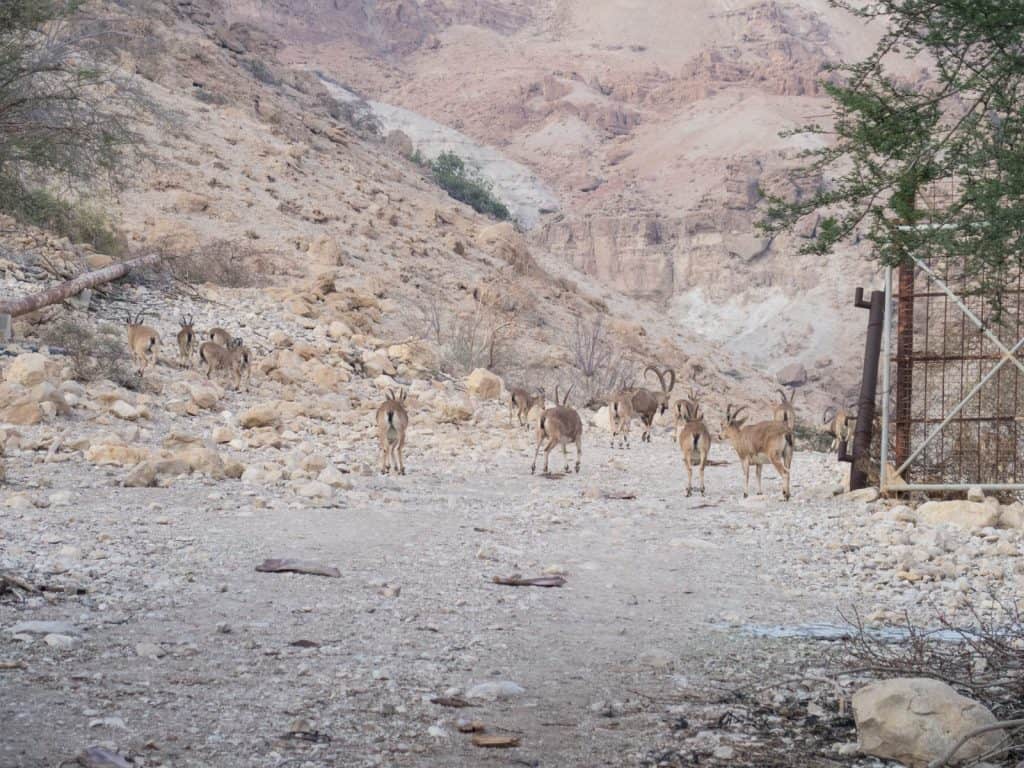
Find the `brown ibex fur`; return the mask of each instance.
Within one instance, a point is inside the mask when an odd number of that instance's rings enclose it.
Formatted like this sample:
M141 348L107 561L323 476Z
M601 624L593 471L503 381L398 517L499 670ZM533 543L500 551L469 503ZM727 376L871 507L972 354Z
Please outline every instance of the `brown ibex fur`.
M565 462L566 472L568 472L569 462L567 448L568 443L575 443L577 453L574 471L579 474L581 463L582 437L582 422L576 410L566 405L573 386L570 386L564 398L560 401L558 388L556 385L555 396L555 406L544 411L539 421L537 431L537 441L533 463L531 467L531 475L535 472L538 454L545 439L548 441L545 450L544 474L549 474L549 454L557 445L561 445Z
M650 364L644 371L644 376L653 371L659 380L661 391L654 392L645 388L638 389L633 393L631 405L634 413L640 416L643 425L642 442L650 442L653 423L654 418L659 411L663 414L667 411L670 394L675 384L675 370L668 368L661 370ZM667 372L669 376L669 384L666 386L664 377Z
M509 420L511 424L513 412L517 414L520 426L529 427L529 414L534 407L539 405L543 411L546 399L544 389L538 389L532 394L524 388L516 387L510 390L509 415Z
M676 414L677 440L682 454L684 466L687 473L687 497L692 495L693 485L692 480L694 458L695 454L699 463L699 490L702 496L705 495L705 469L711 442L711 435L705 424L695 393L691 390L689 399L676 402Z
M376 420L381 459L381 473L388 474L393 466L398 474L405 475L403 452L408 424L408 415L404 404L407 397L407 391L401 388L397 394L389 389L385 400L376 411Z
M774 421L785 422L789 425L790 429L795 428L795 409L794 404L796 389L791 386L789 398L782 389L777 390L780 396L780 402L772 405L772 417Z
M223 347L227 348L233 337L226 329L219 327L213 327L207 334L210 341L217 343Z
M180 363L183 367L187 367L191 364L191 359L196 348L196 335L194 329L194 321L191 315L187 317L182 317L179 321L180 329L177 335L177 341L179 352Z
M793 435L790 424L780 421L768 421L745 426L745 418L738 418L745 406L733 411L733 405L728 405L721 437L728 440L735 449L744 472L744 498L748 497L749 483L749 469L751 464L755 464L758 484L758 493L762 492L762 465L770 462L776 469L783 481L783 496L787 501L790 497L790 469L793 453Z
M213 341L207 341L202 343L199 348L199 357L201 364L205 365L207 378L211 378L214 371L223 370L231 377L236 391L240 388L243 375L247 377L250 371L250 355L241 338L229 339L227 347Z
M615 394L608 403L609 415L609 424L611 432L611 447L615 447L615 437L619 436L619 446L629 449L629 434L633 413L632 401L634 393L628 390Z
M141 377L149 366L157 364L159 351L159 334L152 327L142 324L143 313L138 313L134 318L129 314L126 320L128 343L132 359L137 368L137 373Z
M833 437L829 452L837 452L841 443L847 443L852 433L852 425L856 420L856 416L851 410L853 406L837 409L830 405L824 412L823 421L826 425L826 432Z

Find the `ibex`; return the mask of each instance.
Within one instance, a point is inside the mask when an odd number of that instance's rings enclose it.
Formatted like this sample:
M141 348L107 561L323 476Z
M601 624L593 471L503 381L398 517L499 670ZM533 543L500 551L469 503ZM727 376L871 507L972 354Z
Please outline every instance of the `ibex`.
M180 364L184 367L188 367L196 346L196 337L194 329L194 321L191 315L187 317L182 317L179 321L180 329L177 335L177 342L179 350Z
M404 405L407 395L407 391L401 388L397 394L389 389L384 403L379 406L376 413L376 420L381 458L381 474L388 474L393 466L398 474L405 475L403 452L408 424L408 415Z
M199 348L199 359L206 367L206 374L208 378L212 378L212 373L216 370L224 370L231 376L237 391L240 387L243 374L248 375L250 370L250 355L241 338L237 337L229 340L227 347L213 341L207 341L202 343Z
M777 390L780 396L780 403L772 405L772 417L774 421L787 422L791 430L795 427L795 409L793 404L795 399L796 388L791 387L789 398L782 389Z
M141 377L148 366L157 364L159 349L159 334L152 328L142 324L143 313L139 312L134 318L129 314L126 320L128 343L132 359L138 368L137 373Z
M557 385L555 395L555 406L544 411L539 421L537 431L537 443L530 474L535 473L537 458L543 442L546 438L544 472L549 473L549 456L555 445L561 445L565 461L565 471L568 472L569 462L567 451L567 444L575 443L577 454L574 470L579 473L581 462L582 430L582 422L576 410L567 404L572 385L566 393L565 398L560 401Z
M207 334L210 341L212 341L226 348L233 338L230 332L220 327L214 327Z
M244 378L247 388L251 378L251 353L240 337L236 337L229 343L230 369L235 382L235 390L239 389Z
M691 391L689 399L676 402L676 414L677 438L687 475L687 496L691 496L693 488L692 479L694 458L696 455L699 465L700 495L705 495L704 474L711 442L711 435L706 426L695 394Z
M612 397L608 404L609 414L609 423L611 431L611 447L614 448L616 436L619 436L619 446L629 449L629 432L633 414L632 400L635 394L630 390L626 390L618 393Z
M650 365L644 371L644 377L649 372L653 371L658 378L661 388L661 392L654 392L645 388L638 389L633 393L631 405L634 412L639 415L644 425L641 439L645 442L650 442L654 416L660 411L663 415L668 408L669 396L675 384L675 370L668 368L660 371L656 366ZM667 372L669 376L669 383L666 388L664 376Z
M520 426L529 427L529 413L537 405L544 409L546 398L543 388L539 388L532 394L524 388L517 387L510 389L509 416L509 423L511 423L513 412L517 413Z
M852 433L852 425L856 420L856 415L850 410L853 406L837 409L831 405L824 411L823 421L826 425L826 432L833 437L829 452L838 452L840 444L847 443Z
M790 425L781 421L768 421L745 426L746 418L738 418L745 406L732 411L733 405L727 405L721 438L729 441L735 449L744 472L744 499L748 496L750 464L755 464L758 484L758 493L762 492L761 477L763 464L771 462L783 480L783 496L786 501L790 498L790 469L794 448L792 431Z

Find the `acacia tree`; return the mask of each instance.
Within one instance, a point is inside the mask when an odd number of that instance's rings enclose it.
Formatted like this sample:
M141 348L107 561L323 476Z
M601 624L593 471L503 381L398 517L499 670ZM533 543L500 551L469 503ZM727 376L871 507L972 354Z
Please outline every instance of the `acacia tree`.
M1 0L0 5L0 181L20 187L27 175L67 182L91 179L115 170L134 141L130 118L138 97L114 68L101 64L102 47L111 41L102 24L81 16L81 0Z
M824 88L832 99L832 123L805 125L791 132L823 136L825 147L803 153L806 163L795 172L794 182L805 187L824 176L825 180L810 196L795 202L769 197L768 213L760 225L770 233L788 229L801 217L818 211L822 216L814 238L804 251L824 254L856 233L872 242L882 263L897 265L919 250L954 257L985 292L997 297L1006 275L1024 262L1024 0L877 0L863 7L844 0L832 0L831 4L886 28L874 52L863 62L838 66ZM940 185L948 189L940 204L923 213L919 192ZM926 68L927 75L914 81L894 74L896 62ZM907 226L921 223L925 217L947 226Z

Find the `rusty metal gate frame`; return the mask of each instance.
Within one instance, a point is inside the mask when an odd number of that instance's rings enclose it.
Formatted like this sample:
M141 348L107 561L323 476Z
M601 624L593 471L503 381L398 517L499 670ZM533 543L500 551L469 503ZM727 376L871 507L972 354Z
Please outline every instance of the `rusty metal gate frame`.
M906 483L901 480L903 474L911 464L957 415L1003 367L1010 360L1024 373L1024 364L1015 354L1024 347L1024 337L1020 338L1012 348L1008 348L970 309L924 261L917 257L912 257L915 263L989 340L1002 353L1001 357L961 400L910 454L900 467L895 468L895 483L889 486L888 467L889 442L891 421L890 406L892 354L892 319L894 302L893 289L893 267L886 266L884 276L885 310L883 324L882 410L879 473L880 489L884 491L954 491L977 487L986 490L1024 490L1024 483L942 483L920 484Z

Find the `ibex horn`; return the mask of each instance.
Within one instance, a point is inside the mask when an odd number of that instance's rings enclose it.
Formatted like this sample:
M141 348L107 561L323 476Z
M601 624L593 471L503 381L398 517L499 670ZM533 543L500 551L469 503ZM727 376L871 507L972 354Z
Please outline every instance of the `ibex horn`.
M662 372L655 366L650 365L645 368L644 373L645 377L649 371L653 371L656 375L659 381L661 387L664 392L665 389L664 380Z

